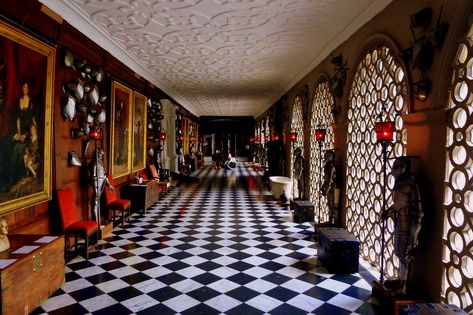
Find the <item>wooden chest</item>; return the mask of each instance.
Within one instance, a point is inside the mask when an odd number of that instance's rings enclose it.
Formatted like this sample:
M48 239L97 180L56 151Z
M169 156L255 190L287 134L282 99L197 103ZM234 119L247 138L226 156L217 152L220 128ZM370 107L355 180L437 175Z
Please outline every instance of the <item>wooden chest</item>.
M325 227L318 229L319 236L318 241L318 257L319 259L330 273L353 273L358 272L359 262L359 241L354 236L344 229L342 228Z
M0 253L0 263L5 263L10 259L15 261L4 268L0 268L1 303L2 315L12 314L14 315L23 314L28 314L61 287L64 281L65 273L64 248L64 236L43 238L45 237L41 235L22 235L18 234L9 236L11 248L10 250ZM14 253L20 251L27 251L30 246L38 247L27 253ZM50 242L44 243L37 243L41 239Z
M308 200L295 200L294 203L294 222L300 223L303 222L314 222L314 205Z
M131 209L134 211L141 210L145 212L150 207L157 202L158 198L158 182L154 180L148 180L150 181L145 181L141 184L133 184L127 185L122 187L121 192L121 199L127 199L131 201Z

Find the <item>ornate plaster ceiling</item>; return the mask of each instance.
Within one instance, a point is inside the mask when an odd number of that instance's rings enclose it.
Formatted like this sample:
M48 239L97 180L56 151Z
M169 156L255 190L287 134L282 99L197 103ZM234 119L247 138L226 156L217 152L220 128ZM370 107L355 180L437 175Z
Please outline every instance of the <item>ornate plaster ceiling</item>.
M39 0L69 23L108 51L138 74L155 85L197 116L257 116L270 106L352 34L386 6L392 0Z

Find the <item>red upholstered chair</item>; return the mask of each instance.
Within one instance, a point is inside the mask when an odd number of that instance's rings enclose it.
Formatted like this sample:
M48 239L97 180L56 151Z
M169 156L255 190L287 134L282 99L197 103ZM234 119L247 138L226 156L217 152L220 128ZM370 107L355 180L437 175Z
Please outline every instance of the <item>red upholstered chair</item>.
M125 222L128 217L128 222L131 214L131 210L130 209L131 205L131 201L126 199L119 199L115 191L112 192L109 187L105 187L106 206L107 216L111 211L112 215L112 219L114 222L116 217L121 217L121 224L123 228ZM107 176L109 182L113 187L113 181L111 177Z
M78 211L74 201L74 196L71 188L57 190L57 196L62 222L63 231L67 242L67 236L74 235L75 249L77 253L78 247L78 238L81 238L85 240L84 253L85 258L88 259L89 253L90 251L94 250L98 243L98 221L79 220Z

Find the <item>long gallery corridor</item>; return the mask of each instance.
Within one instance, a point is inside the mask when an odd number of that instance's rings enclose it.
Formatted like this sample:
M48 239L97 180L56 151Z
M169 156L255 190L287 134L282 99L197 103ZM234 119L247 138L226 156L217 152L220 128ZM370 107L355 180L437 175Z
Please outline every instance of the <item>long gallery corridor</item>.
M146 214L134 213L128 225L115 228L112 235L103 241L99 251L93 252L88 261L79 256L66 263L66 281L60 289L37 309L34 314L221 314L331 314L382 314L378 305L370 299L371 292L366 271L360 264L360 273L345 275L328 274L318 261L312 224L294 224L288 207L277 204L262 183L260 174L240 163L238 169L231 171L217 171L206 165L193 174L194 179L171 188Z

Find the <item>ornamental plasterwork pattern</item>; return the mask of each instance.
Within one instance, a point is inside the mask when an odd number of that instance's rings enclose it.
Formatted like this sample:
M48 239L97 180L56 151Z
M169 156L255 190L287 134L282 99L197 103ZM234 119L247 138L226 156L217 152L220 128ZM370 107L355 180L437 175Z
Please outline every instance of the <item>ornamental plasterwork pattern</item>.
M119 0L40 0L72 25L83 32L132 69L168 94L196 115L244 115L257 116L272 104L344 40L386 6L391 0L360 0L356 1L336 0Z

